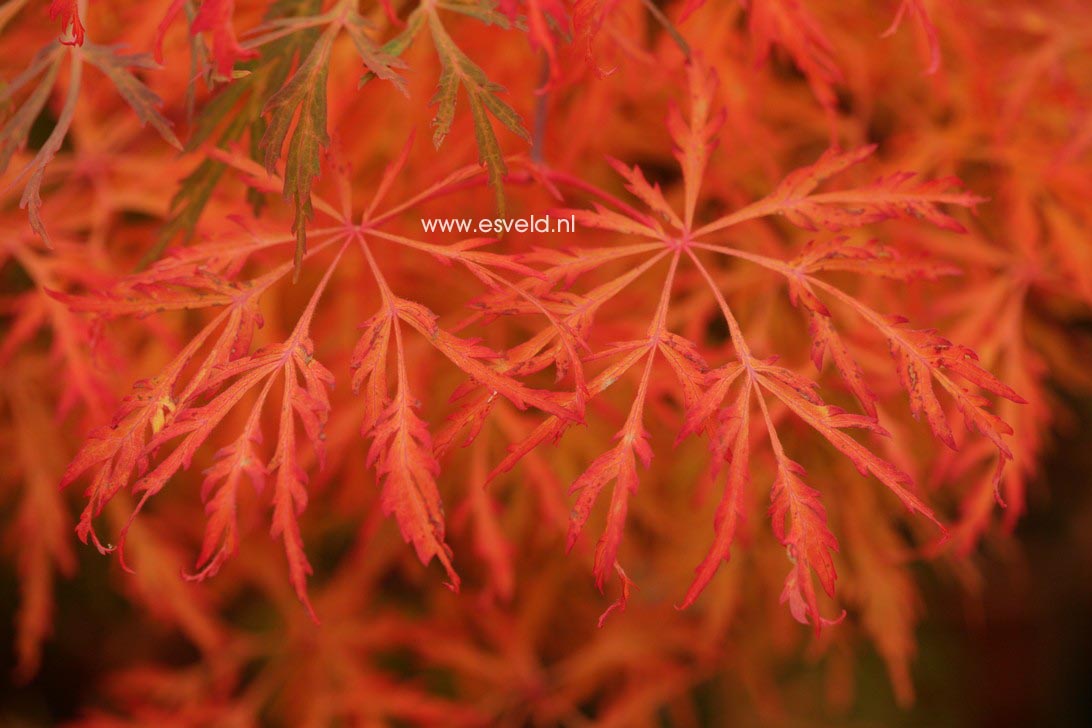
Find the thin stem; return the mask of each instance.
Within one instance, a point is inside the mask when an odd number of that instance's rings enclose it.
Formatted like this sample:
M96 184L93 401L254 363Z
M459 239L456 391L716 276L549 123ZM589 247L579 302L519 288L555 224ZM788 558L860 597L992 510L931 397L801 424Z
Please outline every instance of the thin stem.
M530 154L532 161L537 164L542 164L544 160L544 147L548 110L549 94L545 89L550 79L550 60L548 54L544 51L540 51L540 80L539 89L535 104L532 143Z
M357 238L361 247L380 292L384 305L391 309L393 316L394 310L395 298L368 244L363 235L358 235Z
M753 387L762 412L763 417L774 454L778 469L782 469L787 458L773 422L766 402L762 390L757 381L752 380L751 386Z
M476 187L487 182L487 173L475 164L460 169L416 195L375 217L365 221L369 228L374 228L383 224L399 214L437 196Z
M688 61L691 57L691 50L688 44L671 21L652 0L642 0L642 2L650 13L665 30L683 53Z
M262 292L284 277L295 268L295 262L287 262L260 277L250 281L252 295ZM303 255L302 262L306 261L341 239L336 235L313 246ZM333 232L344 233L342 229L334 229ZM294 242L294 236L288 240ZM280 241L272 244L279 244Z
M352 238L348 236L343 242L314 291L296 326L292 336L294 343L307 334L319 301L324 293L331 278Z
M696 238L751 220L767 216L777 212L780 207L777 203L767 199L763 199L748 205L735 212L710 223L700 228L691 235Z
M676 249L672 257L668 273L663 286L654 318L649 330L649 349L644 371L628 418L624 429L627 438L632 439L636 437L642 421L645 402L650 384L652 369L658 347L664 333L671 292L680 256L680 251Z
M734 248L703 243L695 241L689 245L693 248L698 248L745 260L782 274L786 276L795 276L796 269L780 260Z
M687 248L686 252L708 284L726 321L731 335L732 345L752 380L754 375L751 365L752 354L744 339L742 331L735 317L715 281L705 266L691 249Z

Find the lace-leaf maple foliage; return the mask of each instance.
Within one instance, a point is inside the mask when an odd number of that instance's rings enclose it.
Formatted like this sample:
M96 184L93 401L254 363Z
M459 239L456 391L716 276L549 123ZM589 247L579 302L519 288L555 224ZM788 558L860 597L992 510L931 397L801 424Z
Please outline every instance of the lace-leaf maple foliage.
M982 200L968 193L948 191L959 182L942 180L906 185L913 175L897 173L845 191L815 192L820 184L873 153L871 146L848 153L829 151L815 164L788 174L771 195L702 226L693 222L703 176L724 112L715 108L716 77L696 59L689 64L690 120L674 109L668 121L682 171L684 207L681 216L667 203L658 185L650 184L638 168L612 163L626 181L626 189L649 207L649 215L619 203L620 213L603 206L575 213L582 225L660 243L643 252L653 263L668 258L668 270L645 337L614 344L596 357L625 355L624 362L610 370L601 387L610 386L644 359L637 390L623 428L616 435L619 444L593 462L571 488L578 493L568 540L571 549L601 490L614 480L606 527L596 549L594 573L601 589L613 568L627 581L617 560L629 499L637 490L636 459L647 465L653 454L642 422L657 354L662 355L680 381L687 408L681 435L709 432L713 457L732 463L717 517L716 541L682 604L689 606L712 577L715 564L728 559L740 490L747 487L751 406L757 401L770 439L777 474L771 495L771 519L793 563L782 597L799 620L821 625L810 571L814 568L825 591L833 597L835 574L827 549L838 549L816 491L802 483L803 468L786 457L769 412L766 396L773 397L853 462L863 474L870 474L894 492L907 507L941 525L932 511L912 490L910 477L843 431L852 427L887 436L877 420L873 397L856 362L840 339L830 310L815 291L834 299L872 326L887 340L914 416L924 415L939 440L955 448L945 412L934 390L934 380L954 399L967 424L989 438L999 450L997 481L1011 453L1001 437L1013 430L986 409L987 400L958 382L1022 403L1016 392L976 365L973 351L949 343L932 332L903 329L903 319L885 317L816 275L839 270L898 279L936 276L944 267L903 260L874 243L857 247L843 237L809 245L792 261L783 261L710 241L732 226L769 215L782 215L799 228L841 231L908 214L946 229L964 231L960 224L939 209L938 204L972 206ZM810 312L813 362L821 369L828 348L842 377L867 414L853 415L822 401L815 383L754 354L737 319L698 252L730 256L783 275L792 302ZM667 330L666 319L680 262L691 262L708 285L728 328L735 361L711 369L696 344ZM598 306L622 289L615 287L575 306ZM569 425L558 418L553 435ZM516 458L510 456L500 468L508 468Z
M148 661L109 678L120 712L137 721L184 710L194 724L279 713L289 722L367 719L478 725L500 709L513 722L576 722L586 702L602 700L604 722L651 715L721 669L773 671L736 624L828 647L863 632L885 660L898 700L909 703L918 597L906 561L925 554L962 569L998 504L1017 517L1049 422L1045 372L1074 369L1050 319L1024 309L1029 289L1085 306L1079 197L1055 179L1077 180L1090 145L1072 139L1037 181L1002 186L968 164L981 136L962 69L952 70L953 127L915 110L883 126L867 114L890 103L942 112L922 84L947 83L945 56L971 41L945 26L982 29L1000 21L984 9L902 0L872 29L862 8L783 0L660 3L541 0L397 2L176 0L155 8L117 3L133 30L95 16L110 4L53 1L48 28L22 2L4 6L0 27L28 51L0 94L8 113L0 135L0 172L5 171L3 260L23 277L6 287L1 359L14 376L0 391L13 447L46 437L42 459L21 457L3 477L17 503L20 671L33 675L50 616L53 579L77 568L65 534L74 491L84 490L75 533L103 553L116 552L129 596L177 630L202 653L190 672ZM422 232L422 219L548 214L577 221L574 234L460 235ZM449 692L398 678L379 664L394 651L414 665L452 675ZM255 589L288 636L237 615ZM376 700L363 705L323 670L338 663ZM850 67L865 56L918 97ZM561 658L544 645L553 628L579 634ZM306 670L324 700L297 693L293 670ZM1002 336L977 313L977 294L1008 332ZM431 129L431 144L414 144L415 130ZM1059 135L1047 113L1041 139Z
M1011 456L1001 437L1012 430L985 409L986 400L954 383L952 376L1019 402L1019 396L973 363L974 353L929 333L902 329L842 291L812 276L827 269L906 278L929 272L909 265L904 271L888 252L852 247L845 238L810 248L789 263L708 242L731 225L779 213L796 226L837 232L907 214L950 230L964 229L938 205L973 206L980 198L951 189L952 179L910 184L913 174L896 173L848 191L815 192L828 179L875 151L870 146L849 153L830 151L813 165L787 175L772 194L721 219L695 226L694 211L724 111L716 107L716 78L697 58L689 63L690 119L675 109L668 119L684 181L684 209L680 216L637 167L611 163L626 181L626 189L649 207L651 215L624 209L573 213L585 225L660 243L649 254L669 260L669 270L645 337L596 353L594 359L626 353L624 365L610 369L614 381L643 360L643 372L617 445L596 459L571 488L578 493L569 533L571 550L602 489L614 481L606 526L596 550L594 573L600 590L615 569L628 584L618 559L629 499L638 490L637 460L647 465L653 453L642 420L657 353L666 357L683 383L690 405L684 433L703 433L710 418L750 420L751 392L742 395L726 413L719 408L736 383L752 392L768 426L777 474L771 507L775 530L794 562L782 598L800 620L821 624L810 570L815 569L825 591L833 597L835 573L827 549L837 548L816 491L803 484L801 466L785 457L764 398L769 394L852 460L861 472L875 476L911 509L936 521L933 512L910 489L910 477L843 432L856 427L881 435L870 394L861 397L871 415L852 415L824 403L813 383L753 355L738 322L695 250L737 257L785 275L791 297L812 314L820 365L824 349L840 338L816 289L838 300L885 335L915 416L923 415L943 443L956 447L933 385L934 378L954 399L971 427L977 428L1000 448L999 469ZM508 257L476 252L482 240L442 247L382 232L367 215L358 223L320 202L343 228L315 251L338 247L332 263L287 341L250 353L249 345L258 324L257 298L284 274L284 266L243 284L220 278L218 267L240 270L247 247L223 252L222 243L190 248L182 265L178 259L123 281L124 289L100 298L68 300L73 310L93 311L102 317L188 307L228 306L165 371L123 407L109 427L94 433L62 478L62 486L95 469L79 531L105 552L91 521L118 490L133 480L133 492L141 496L134 516L180 469L246 394L257 391L257 400L237 441L222 453L232 464L220 463L208 481L210 528L200 562L207 561L218 535L234 546L231 492L244 472L261 487L259 473L275 473L273 535L282 536L297 594L308 605L304 582L310 571L295 518L306 505L305 475L298 471L295 416L323 461L321 438L330 405L325 391L335 376L314 358L310 327L317 306L348 242L359 242L366 254L368 236L464 264L490 287L546 312L556 335L569 339L572 313L546 307L552 290L533 284L533 294L489 271L489 265L556 282L557 271L540 274ZM560 429L581 421L581 407L563 406L558 395L532 390L509 374L516 362L438 329L435 316L423 306L395 295L376 266L372 267L384 309L366 324L353 366L374 380L365 395L373 412L364 430L375 436L367 460L376 465L384 492L384 512L394 516L424 563L437 556L457 589L434 479L440 467L432 454L427 425L412 411L401 327L414 328L477 383L524 409L529 402L555 419ZM737 361L713 374L694 343L673 335L667 328L667 314L680 261L689 261L709 283L730 331ZM278 440L267 464L254 464L258 427L275 375L284 377ZM683 603L692 603L712 575L709 563L728 558L731 517L721 513L715 548ZM866 389L856 362L844 347L835 343L840 372L858 394ZM177 379L222 322L216 341L188 384ZM381 371L393 335L398 372L392 398ZM735 468L725 490L731 493L744 487L746 467ZM484 313L500 313L513 304L505 298L482 305ZM149 464L172 439L184 438L155 466ZM289 89L311 67L314 50L290 82ZM736 454L713 433L713 451ZM216 476L230 478L229 487L216 491ZM117 540L123 564L126 527ZM586 395L577 391L572 404L580 405ZM728 435L743 438L749 428Z

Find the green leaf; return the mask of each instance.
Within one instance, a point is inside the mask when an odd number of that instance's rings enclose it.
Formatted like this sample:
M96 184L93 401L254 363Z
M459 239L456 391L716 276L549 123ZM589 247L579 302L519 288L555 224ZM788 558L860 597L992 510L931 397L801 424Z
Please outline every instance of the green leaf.
M408 96L405 79L397 73L394 69L403 69L408 66L395 55L386 53L385 47L379 47L364 31L370 26L363 17L355 11L350 11L346 18L344 27L368 71L369 76L381 78L394 84L403 94Z
M40 115L53 89L63 57L60 48L56 43L42 49L22 73L0 89L0 105L7 105L8 101L24 86L31 82L40 75L40 80L28 97L0 129L0 175L6 170L15 152L26 146L27 139L34 122Z
M267 126L261 114L271 96L283 87L291 72L296 58L309 54L319 37L318 29L306 29L267 43L260 58L241 65L248 74L222 86L198 114L192 134L186 145L186 151L194 151L213 138L221 148L238 141L249 131L252 155L257 159L260 152L258 141L264 136ZM171 203L171 217L162 228L155 244L141 261L142 267L157 259L177 235L191 236L225 169L225 164L207 157L182 182ZM309 17L321 11L322 0L276 0L266 15L266 20L270 22L283 18ZM260 204L261 198L255 195L251 200L256 209Z
M129 69L153 69L158 67L150 54L121 54L115 52L116 47L99 46L86 42L83 48L84 57L103 72L116 87L119 93L133 109L142 123L152 126L166 141L181 151L183 146L170 128L170 123L159 111L163 101L135 76Z
M472 17L488 25L495 25L506 30L510 28L511 24L508 17L496 9L496 3L478 0L442 0L435 4L440 8Z
M490 115L511 131L527 142L531 141L518 113L497 95L505 91L504 87L489 80L485 73L455 44L444 28L434 10L429 17L430 29L442 68L437 91L430 103L438 107L433 123L434 128L433 143L438 149L449 132L454 119L458 89L461 85L466 91L473 119L480 163L487 169L490 186L495 190L498 214L504 215L505 203L502 182L507 170L499 144L489 119Z
M380 51L386 57L395 58L399 57L407 50L422 27L425 19L422 8L424 6L419 6L407 18L405 28L396 36L381 46ZM362 87L367 83L377 77L376 73L369 70L360 80L358 88Z
M298 110L298 120L288 142L288 152L285 161L283 195L294 204L295 216L292 228L297 240L295 260L297 278L306 248L306 222L313 214L310 193L313 181L320 171L321 152L330 142L326 129L327 113L326 90L330 52L339 27L332 24L321 36L290 81L269 99L263 112L270 114L269 125L259 145L264 154L264 163L267 170L273 173Z
M494 190L498 215L503 217L505 213L505 200L503 192L503 177L507 172L502 153L486 113L482 98L477 92L470 92L469 98L474 125L476 142L479 150L480 162L488 169L489 183Z

